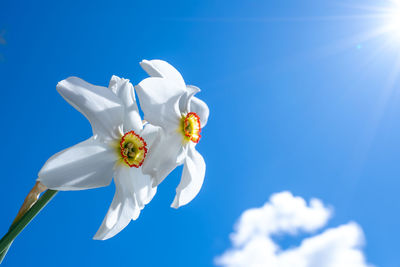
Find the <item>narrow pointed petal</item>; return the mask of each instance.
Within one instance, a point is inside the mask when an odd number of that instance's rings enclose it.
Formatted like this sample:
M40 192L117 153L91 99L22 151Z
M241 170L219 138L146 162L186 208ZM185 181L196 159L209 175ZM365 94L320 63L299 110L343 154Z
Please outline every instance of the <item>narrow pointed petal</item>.
M113 167L117 159L115 153L111 147L92 138L89 139L74 146L58 153L51 157L45 164L40 171L38 180L50 189L59 190L81 190L101 187L109 185L112 179L113 171Z
M165 134L161 134L159 139L154 143L152 148L147 155L142 167L144 173L151 176L154 180L153 182L153 186L159 185L169 173L179 165L182 164L182 153L184 153L182 144L184 138L178 134L174 133L169 135Z
M200 153L196 150L194 145L190 145L188 148L182 175L180 183L176 190L176 195L171 207L178 208L190 202L199 192L202 186L204 180L206 167L204 160Z
M64 99L85 116L90 122L93 129L93 133L95 137L101 137L107 139L117 138L119 134L119 128L122 124L124 111L121 100L111 91L105 87L92 85L81 79L76 77L70 77L58 83L57 88L58 91Z
M201 128L205 127L207 123L209 115L209 109L206 103L198 98L196 97L192 97L190 102L189 105L189 112L195 112L200 118L200 122Z
M120 78L114 75L110 80L109 89L115 93L124 105L125 109L124 121L123 126L123 131L126 132L133 130L136 132L140 131L143 127L143 125L139 112L135 97L133 85L126 79Z
M185 83L183 78L179 72L171 65L165 61L161 60L143 60L140 64L143 69L152 77L154 77L165 78L175 82L179 87L185 87Z
M131 219L137 219L140 213L140 209L137 202L135 197L132 191L131 180L130 168L124 167L126 166L122 166L116 169L114 182L115 180L116 191L113 200L107 213L99 229L93 239L100 240L105 240L110 238L116 235L128 225Z
M186 89L178 87L173 83L166 79L160 78L147 78L139 83L136 87L136 89L144 115L144 119L154 125L162 127L171 131L178 129L181 117L181 112L179 108L179 99L186 93Z

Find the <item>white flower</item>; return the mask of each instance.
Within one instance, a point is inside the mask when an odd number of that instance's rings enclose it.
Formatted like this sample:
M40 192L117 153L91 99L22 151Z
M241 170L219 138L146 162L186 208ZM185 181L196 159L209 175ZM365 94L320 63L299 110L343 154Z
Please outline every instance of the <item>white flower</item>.
M143 174L140 166L146 160L146 154L158 133L159 128L149 124L143 125L136 102L132 84L127 80L113 76L110 81L109 88L92 85L76 77L71 77L58 83L57 89L64 99L79 111L90 121L93 131L93 136L87 140L54 155L47 161L39 173L38 180L50 189L59 190L78 190L95 188L109 185L113 176L116 188L115 195L105 218L94 239L107 239L119 233L130 221L138 218L140 211L153 197L157 189L152 187L150 176Z
M155 142L153 148L148 155L148 159L143 166L143 172L151 175L154 180L154 186L158 185L171 171L179 165L184 164L181 180L176 190L176 195L171 207L177 208L188 203L197 195L201 188L204 179L206 166L203 158L195 148L200 139L201 128L205 126L207 122L209 114L208 106L202 101L194 96L200 89L194 86L186 85L180 73L173 67L165 61L158 60L144 61L140 62L142 67L151 77L144 80L135 88L138 95L144 115L144 119L148 121L152 124L162 128L160 136Z

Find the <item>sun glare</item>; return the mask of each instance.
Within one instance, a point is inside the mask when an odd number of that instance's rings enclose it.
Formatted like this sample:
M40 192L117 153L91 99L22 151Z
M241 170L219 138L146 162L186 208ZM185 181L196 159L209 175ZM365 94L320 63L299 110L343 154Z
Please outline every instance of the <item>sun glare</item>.
M387 33L392 36L389 36L400 43L400 1L396 1L390 9L389 8L385 18L386 22L386 25Z

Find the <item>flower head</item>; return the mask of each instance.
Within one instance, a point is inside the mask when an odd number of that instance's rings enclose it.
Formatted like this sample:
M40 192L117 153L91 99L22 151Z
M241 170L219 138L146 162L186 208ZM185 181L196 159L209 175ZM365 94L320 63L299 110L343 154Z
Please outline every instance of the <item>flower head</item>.
M136 87L136 91L139 97L145 120L154 125L161 127L160 136L155 142L153 149L149 152L148 156L149 160L144 162L143 167L144 173L151 175L154 180L154 185L158 185L173 169L179 165L184 164L181 181L176 190L176 196L171 206L177 208L190 202L197 194L200 190L205 176L205 163L203 158L195 147L201 138L200 132L207 122L209 114L208 106L194 95L201 90L194 86L186 85L180 73L173 67L165 61L157 60L149 61L145 60L140 63L142 67L151 77L144 80Z
M156 192L156 188L152 187L150 176L142 173L141 165L147 160L147 151L152 145L160 129L149 124L143 124L139 114L132 85L128 80L113 76L108 87L95 86L75 77L71 77L62 81L57 85L57 89L64 99L84 115L90 121L93 131L93 136L85 141L56 154L47 161L39 173L38 180L50 189L61 190L78 190L95 188L109 185L113 177L116 187L115 195L107 214L94 239L108 239L122 230L132 220L138 218L141 210L153 197Z

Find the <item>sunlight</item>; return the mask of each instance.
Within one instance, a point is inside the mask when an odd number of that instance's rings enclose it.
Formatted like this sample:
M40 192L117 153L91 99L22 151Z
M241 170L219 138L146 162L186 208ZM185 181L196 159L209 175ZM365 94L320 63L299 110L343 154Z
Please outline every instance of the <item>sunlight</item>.
M387 33L392 40L398 42L399 45L400 43L400 1L391 1L393 2L392 6L388 9L386 14L385 15L385 28Z
M365 32L359 34L359 42L365 42L374 39L378 38L382 40L397 51L400 51L400 29L400 0L382 0L384 1L379 1L372 5L368 4L362 5L346 5L349 7L363 12L365 14L358 14L349 17L356 19L368 20L374 22L374 26Z

